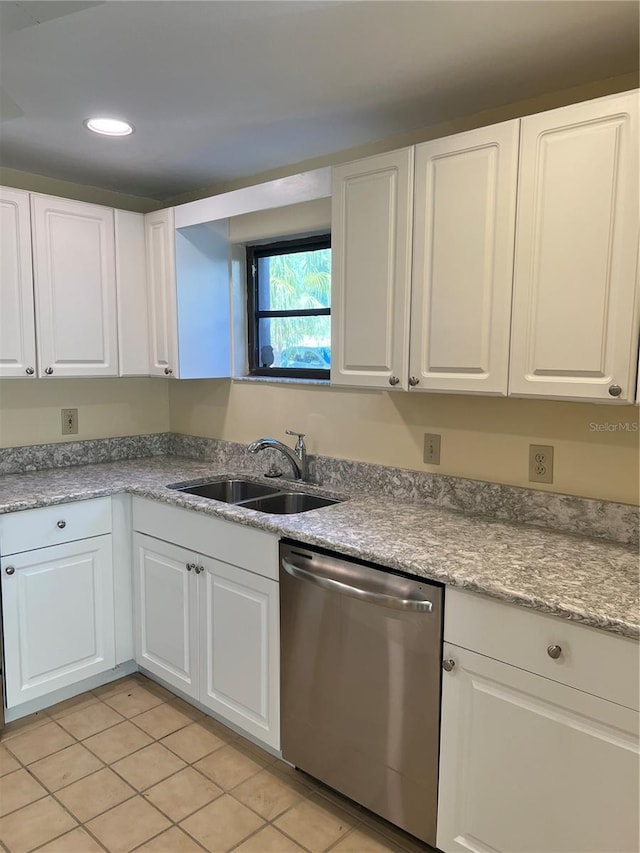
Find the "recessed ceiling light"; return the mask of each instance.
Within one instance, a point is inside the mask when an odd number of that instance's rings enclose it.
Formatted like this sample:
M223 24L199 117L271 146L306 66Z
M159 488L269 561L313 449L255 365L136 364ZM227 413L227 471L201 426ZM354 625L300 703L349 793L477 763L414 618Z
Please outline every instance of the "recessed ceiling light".
M126 121L118 119L103 117L94 117L84 120L85 126L91 131L103 135L120 137L121 136L128 136L134 132L134 128L132 124Z

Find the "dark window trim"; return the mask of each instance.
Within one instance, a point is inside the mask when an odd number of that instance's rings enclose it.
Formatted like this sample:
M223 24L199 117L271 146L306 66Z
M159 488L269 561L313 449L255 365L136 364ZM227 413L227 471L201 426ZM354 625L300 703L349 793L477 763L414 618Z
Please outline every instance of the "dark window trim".
M258 345L258 321L263 318L275 317L326 316L331 314L331 308L317 309L293 309L289 311L272 311L258 310L258 285L256 273L257 267L256 262L258 258L301 251L312 251L316 249L331 248L331 234L324 234L303 238L246 246L247 304L248 328L248 353L249 375L285 378L330 379L330 370L293 368L265 368L259 366Z

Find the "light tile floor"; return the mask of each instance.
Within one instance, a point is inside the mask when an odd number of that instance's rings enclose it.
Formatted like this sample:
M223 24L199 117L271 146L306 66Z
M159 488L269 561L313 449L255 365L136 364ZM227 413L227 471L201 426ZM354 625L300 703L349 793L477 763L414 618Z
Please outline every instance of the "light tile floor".
M0 846L10 853L92 853L105 850L119 853L138 850L150 853L222 853L232 850L242 853L319 853L330 850L339 853L418 853L432 849L269 754L139 674L118 681L6 726L0 746Z

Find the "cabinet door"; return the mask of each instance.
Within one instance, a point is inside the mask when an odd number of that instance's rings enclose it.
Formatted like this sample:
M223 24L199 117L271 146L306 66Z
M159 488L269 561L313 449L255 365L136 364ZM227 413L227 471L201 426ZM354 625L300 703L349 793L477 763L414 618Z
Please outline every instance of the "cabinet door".
M149 376L149 337L148 332L149 320L147 296L145 235L144 218L143 214L120 210L114 210L116 260L116 278L117 288L119 376Z
M31 201L37 336L39 349L39 375L57 377L118 376L114 222L112 209L80 202L32 194Z
M639 802L638 720L637 712L455 646L445 644L444 658L456 661L452 672L443 672L437 848L447 853L458 851L485 853L574 853L578 851L630 853L639 849Z
M510 379L509 394L616 402L633 401L639 308L635 303L638 224L638 93L631 93L567 107L522 119Z
M136 660L139 665L193 698L198 697L198 647L195 566L198 562L197 556L182 548L136 533L134 537L134 588Z
M413 149L407 148L338 167L333 169L332 208L332 354L331 383L336 384L389 389L406 389L408 385L408 353L413 172Z
M30 216L29 193L2 188L0 196L0 377L35 377L36 362Z
M13 555L2 559L2 603L4 623L4 646L7 707L13 707L112 668L115 664L113 582L111 535L106 535Z
M201 647L202 651L200 701L210 709L272 747L279 749L279 613L278 583L248 571L208 558L200 558L205 572L199 579L200 623Z
M145 234L147 265L147 287L149 319L150 371L151 376L163 376L178 375L177 354L177 318L174 219L173 209L167 209L145 215Z
M512 121L416 146L415 159L414 243L411 316L410 372L412 389L507 395L517 176L519 121Z

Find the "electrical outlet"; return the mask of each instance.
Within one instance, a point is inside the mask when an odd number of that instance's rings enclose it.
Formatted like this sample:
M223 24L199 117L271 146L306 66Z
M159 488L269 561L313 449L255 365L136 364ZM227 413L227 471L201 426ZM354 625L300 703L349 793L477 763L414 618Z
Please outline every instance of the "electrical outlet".
M441 435L437 434L427 434L424 435L424 446L423 461L428 464L439 465L440 463Z
M529 481L534 482L549 483L553 483L553 446L537 445L529 445Z
M62 429L62 435L67 435L78 434L78 408L61 409Z

